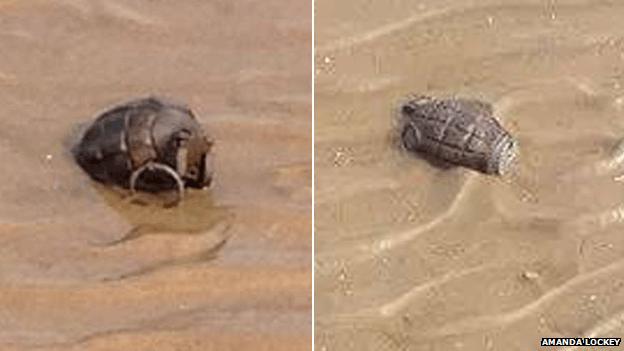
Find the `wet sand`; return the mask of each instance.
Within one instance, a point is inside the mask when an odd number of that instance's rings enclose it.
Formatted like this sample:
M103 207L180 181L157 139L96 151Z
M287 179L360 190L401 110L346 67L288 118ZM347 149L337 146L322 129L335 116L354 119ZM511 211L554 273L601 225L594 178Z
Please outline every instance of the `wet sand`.
M624 4L612 1L436 1L318 1L316 6L315 243L315 270L316 346L318 350L538 350L541 337L603 336L620 338L624 333L624 239L622 233L624 188L622 147L615 147L624 136L624 28ZM392 144L393 115L397 102L410 93L478 98L492 103L497 117L519 140L521 155L517 169L506 178L486 177L464 169L439 170L422 160L401 152Z
M310 3L303 1L235 1L93 1L83 0L35 1L0 1L0 156L3 165L0 187L0 350L310 350L311 337L311 207ZM203 126L216 140L216 180L211 191L191 191L179 207L166 209L154 204L144 206L128 202L121 193L95 184L73 163L68 151L83 123L91 121L95 113L113 104L153 93L190 104Z

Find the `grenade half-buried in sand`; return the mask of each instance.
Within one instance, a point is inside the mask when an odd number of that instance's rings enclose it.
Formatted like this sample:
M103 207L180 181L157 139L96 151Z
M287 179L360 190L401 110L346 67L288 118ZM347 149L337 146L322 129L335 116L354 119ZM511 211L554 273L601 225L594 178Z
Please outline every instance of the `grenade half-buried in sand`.
M213 140L205 134L192 111L185 106L173 103L157 98L150 97L135 100L114 107L99 115L86 131L78 145L73 150L77 162L94 180L129 188L133 191L137 188L154 192L174 188L178 189L179 199L181 199L185 187L203 188L209 186L213 178L212 159Z
M417 96L406 101L400 107L401 142L407 150L447 164L466 167L486 174L497 175L503 175L508 172L517 156L518 152L517 142L501 125L493 116L491 105L477 100L472 100L455 98L447 99L440 99L424 96Z

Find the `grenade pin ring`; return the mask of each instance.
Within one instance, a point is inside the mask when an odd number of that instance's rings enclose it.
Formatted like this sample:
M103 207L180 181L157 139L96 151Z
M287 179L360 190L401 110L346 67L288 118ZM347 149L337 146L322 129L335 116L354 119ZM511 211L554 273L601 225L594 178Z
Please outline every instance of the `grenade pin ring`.
M171 176L175 181L177 185L178 199L174 202L176 203L180 202L184 196L184 183L179 174L169 166L165 164L150 161L144 165L132 172L130 179L130 189L132 194L136 194L136 183L140 175L147 170L151 171L155 170L159 170L164 172Z

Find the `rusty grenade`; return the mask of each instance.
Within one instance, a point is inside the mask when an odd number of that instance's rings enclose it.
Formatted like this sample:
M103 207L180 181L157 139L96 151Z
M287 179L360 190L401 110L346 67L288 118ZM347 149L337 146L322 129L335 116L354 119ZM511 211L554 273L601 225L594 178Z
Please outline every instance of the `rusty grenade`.
M115 184L129 189L133 192L139 189L154 192L177 188L180 200L183 195L185 187L202 188L210 186L213 177L212 156L213 140L205 134L192 111L188 107L153 97L148 97L131 101L109 109L98 116L85 132L80 141L73 150L76 161L93 179L108 184Z
M448 99L440 99L424 96L415 96L400 105L401 132L401 140L403 145L407 150L447 164L466 167L486 174L497 175L502 175L508 172L518 154L518 146L516 141L501 125L493 116L492 108L490 104L476 100L454 98Z

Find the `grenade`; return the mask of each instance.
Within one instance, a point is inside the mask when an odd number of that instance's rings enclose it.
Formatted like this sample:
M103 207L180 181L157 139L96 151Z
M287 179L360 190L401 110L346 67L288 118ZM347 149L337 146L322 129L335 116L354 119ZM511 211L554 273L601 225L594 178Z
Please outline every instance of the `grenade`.
M408 151L414 152L433 160L452 165L461 166L492 175L503 175L509 170L518 154L517 142L500 124L494 117L491 105L481 101L464 99L439 99L423 96L411 98L400 106L401 128L401 142Z
M214 142L205 134L192 111L187 107L168 102L158 98L149 97L132 101L112 108L100 114L85 132L81 140L72 151L76 161L94 180L108 184L114 184L130 189L133 193L138 189L154 192L177 188L179 197L178 202L183 196L185 187L204 188L210 185L213 175L211 150Z

